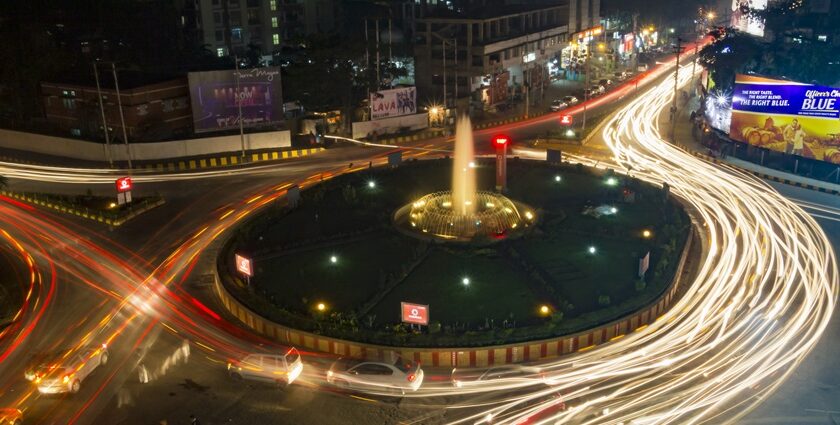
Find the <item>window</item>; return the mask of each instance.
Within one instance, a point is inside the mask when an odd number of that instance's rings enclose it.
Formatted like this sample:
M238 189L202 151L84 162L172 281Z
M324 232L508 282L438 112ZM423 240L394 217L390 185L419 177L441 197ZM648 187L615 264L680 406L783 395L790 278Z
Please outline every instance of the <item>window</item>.
M219 12L214 12L213 15L213 20L214 24L221 24L222 22L221 13Z
M272 17L271 20L271 24L272 28L277 28L278 26L278 18L276 17Z
M232 12L229 17L231 27L232 26L240 26L241 24L241 14L238 12Z
M231 31L231 37L232 41L237 42L241 42L242 38L242 29L240 28L232 28Z
M393 370L387 366L375 364L367 363L369 364L363 364L352 370L361 375L393 375Z
M818 35L817 38L818 41L823 42L827 42L828 38L827 35Z
M223 48L217 48L216 51L218 57L224 57L225 55L225 49Z
M217 31L215 31L215 40L219 42L223 41L223 31L219 30Z
M252 8L256 8L260 7L260 0L247 0L246 3L247 7Z
M248 23L252 25L260 23L259 10L255 9L249 9L248 12Z
M272 44L275 45L279 45L280 43L280 41L279 34L273 34L272 37Z
M212 0L212 5L215 7L219 6L220 4L219 0Z
M69 98L64 98L63 100L63 104L66 110L67 109L75 109L76 105L75 104L75 99Z
M276 2L276 0L270 0L270 10L272 11L276 11L277 7Z
M81 135L81 130L77 128L74 128L70 130L72 136L75 136L80 137Z

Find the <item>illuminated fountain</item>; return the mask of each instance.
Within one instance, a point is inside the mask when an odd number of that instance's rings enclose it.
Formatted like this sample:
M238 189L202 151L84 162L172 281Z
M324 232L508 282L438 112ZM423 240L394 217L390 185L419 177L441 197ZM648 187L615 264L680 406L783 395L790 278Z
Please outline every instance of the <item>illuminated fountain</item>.
M533 224L536 218L532 209L525 205L511 200L499 193L488 191L477 191L476 186L476 166L471 125L469 117L459 119L456 130L452 177L452 190L431 193L399 209L394 215L394 222L400 229L419 237L462 242L499 240L523 230Z

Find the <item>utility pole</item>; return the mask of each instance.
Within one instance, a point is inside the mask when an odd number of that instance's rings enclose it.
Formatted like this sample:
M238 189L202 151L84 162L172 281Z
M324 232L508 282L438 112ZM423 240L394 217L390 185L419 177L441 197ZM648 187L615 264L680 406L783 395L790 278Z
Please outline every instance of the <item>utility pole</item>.
M446 63L446 41L444 38L442 41L442 47L443 69L443 99L444 113L446 116L447 104L447 86Z
M530 96L530 90L531 70L527 68L524 72L525 102L525 118L527 119L529 114Z
M129 142L127 136L126 126L124 118L124 114L122 106L117 74L114 62L111 62L114 80L119 112L120 116L122 130L124 141L126 147L126 151L129 171L133 169L132 164L130 147Z
M379 91L381 84L380 70L381 66L380 65L380 38L379 21L378 17L375 22L376 38L375 36L376 46L376 90Z
M111 155L110 146L110 140L108 126L106 118L102 96L99 76L98 71L98 66L96 61L94 61L93 66L96 84L98 98L102 120L105 139L105 151L107 160L110 168L113 168L113 160Z
M591 55L592 39L590 36L587 46L586 71L585 82L584 99L583 110L582 127L582 131L585 131L586 127L587 108L587 104L590 96L590 69Z
M458 51L457 38L453 38L454 48L454 64L455 68L454 69L455 77L454 94L456 105L456 113L457 115L458 95Z
M237 103L238 109L238 118L240 134L241 150L241 157L244 163L246 155L245 151L244 128L242 112L242 103L243 97L240 90L239 60L237 55L235 58L235 66L236 88L236 94L235 98Z
M690 87L691 93L696 93L695 82L694 84L695 79L697 62L699 58L698 56L699 44L695 42L694 54L692 66L692 74L691 83Z
M674 50L676 54L676 64L674 82L674 86L673 103L671 109L671 123L672 121L671 136L672 142L676 143L675 133L677 117L678 86L679 78L680 61L680 56L682 49L682 39L678 36Z

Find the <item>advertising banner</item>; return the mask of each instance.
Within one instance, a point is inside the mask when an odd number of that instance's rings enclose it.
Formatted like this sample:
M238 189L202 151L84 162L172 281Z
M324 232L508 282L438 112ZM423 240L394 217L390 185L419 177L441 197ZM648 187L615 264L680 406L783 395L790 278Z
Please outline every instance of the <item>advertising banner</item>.
M416 87L405 87L390 90L386 90L370 93L371 119L375 120L379 119L412 114L417 114L416 101Z
M284 118L280 72L278 67L239 69L239 90L237 91L236 70L227 70L189 73L188 76L195 133L235 129L239 129L239 107L241 103L243 127L260 127L280 124Z
M127 192L132 190L133 185L132 181L130 177L122 177L115 181L117 193L122 193Z
M401 302L402 322L406 323L424 325L428 325L429 321L429 314L428 305L423 305Z
M242 274L248 277L253 277L253 271L251 259L240 255L235 253L235 258L236 266L237 270Z
M840 89L746 75L737 75L733 94L730 139L769 149L837 164L840 164Z

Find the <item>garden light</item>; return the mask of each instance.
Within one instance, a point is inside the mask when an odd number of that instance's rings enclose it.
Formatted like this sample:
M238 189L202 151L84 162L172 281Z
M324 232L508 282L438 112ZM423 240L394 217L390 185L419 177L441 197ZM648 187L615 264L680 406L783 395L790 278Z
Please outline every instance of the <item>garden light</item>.
M372 180L368 182L368 187L372 189L376 187L376 183Z
M650 238L652 236L652 232L649 230L645 229L642 233L642 236L645 238Z
M619 210L615 207L611 207L610 211L612 214L616 214L618 211Z
M322 312L326 310L326 305L323 303L318 303L316 306L317 310Z
M554 181L557 182L561 182L562 180L561 176L557 175L554 177Z
M597 251L596 247L595 246L591 246L588 248L588 252L591 254L595 254Z
M550 312L550 308L546 305L542 305L539 310L542 315L548 315Z
M610 186L614 186L618 184L618 180L614 177L611 177L607 179L606 183Z
M465 286L469 286L470 282L470 278L468 277L464 277L462 280L462 284Z
M332 255L330 258L330 262L333 264L336 264L338 260L337 256L336 255Z

